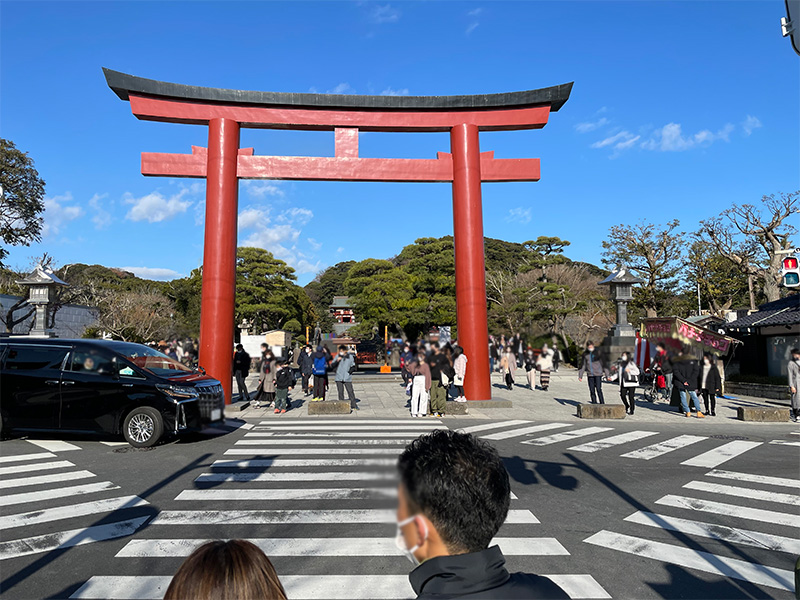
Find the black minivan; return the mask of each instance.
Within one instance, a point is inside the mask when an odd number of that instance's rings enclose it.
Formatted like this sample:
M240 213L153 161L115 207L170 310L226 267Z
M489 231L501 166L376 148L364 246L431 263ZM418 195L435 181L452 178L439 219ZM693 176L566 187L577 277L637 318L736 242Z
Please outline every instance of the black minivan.
M165 434L200 430L207 424L224 420L224 393L220 382L146 346L134 343L110 340L7 337L0 339L0 437L13 430L40 430L121 434L134 447L154 446Z

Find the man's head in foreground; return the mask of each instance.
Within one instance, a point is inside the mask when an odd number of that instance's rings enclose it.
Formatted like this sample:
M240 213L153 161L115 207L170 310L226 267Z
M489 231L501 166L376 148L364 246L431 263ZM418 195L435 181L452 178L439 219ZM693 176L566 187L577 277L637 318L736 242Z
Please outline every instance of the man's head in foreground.
M471 435L442 429L420 437L408 445L398 461L400 479L397 517L402 539L398 535L398 545L403 545L420 562L439 556L463 554L485 550L505 520L508 512L510 500L510 486L508 474L497 452L493 447Z

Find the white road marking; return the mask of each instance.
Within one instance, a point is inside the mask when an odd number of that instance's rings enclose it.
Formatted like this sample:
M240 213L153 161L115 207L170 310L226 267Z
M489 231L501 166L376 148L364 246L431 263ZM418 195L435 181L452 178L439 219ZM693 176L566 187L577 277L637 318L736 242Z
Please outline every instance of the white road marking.
M754 584L789 591L794 591L794 573L788 570L771 567L674 545L602 530L586 539L585 542L598 546L657 560L687 568L722 576L747 581Z
M255 447L251 448L235 448L225 451L223 455L280 455L289 456L312 455L377 455L381 454L390 455L400 455L403 451L405 447L393 448L342 448L338 447L330 448L262 448Z
M52 474L37 476L28 476L10 479L6 479L0 480L0 489L4 489L34 485L44 484L95 477L96 475L88 471L73 471L64 473Z
M788 553L795 555L800 554L800 540L791 538L763 533L755 531L701 522L647 512L639 511L625 518L626 521L697 536L720 540L728 542Z
M392 487L382 488L320 488L298 489L287 488L281 489L270 488L184 490L174 500L181 501L191 500L198 501L211 501L226 500L230 501L305 500L332 500L341 499L345 500L387 498L395 498L397 494L396 488Z
M530 423L532 421L524 420L511 420L507 421L489 423L467 427L458 430L465 433L474 433L487 430L508 427Z
M800 446L800 442L787 441L781 440L773 440L769 442L771 443L770 444L778 445L799 446Z
M101 444L112 447L121 446L127 446L128 444L127 442L121 441L101 441L100 444Z
M736 486L730 486L700 481L693 481L682 486L685 488L702 491L733 496L778 503L800 506L800 496L797 495L758 490Z
M482 439L495 440L502 440L526 435L532 433L571 426L570 424L562 423L546 423L512 430L499 432L483 436L481 436Z
M76 504L4 516L0 517L0 530L29 525L54 521L93 514L104 513L131 507L149 505L147 501L135 496L124 496L96 501Z
M291 421L291 425L352 425L356 424L361 425L368 425L368 424L381 426L386 425L400 424L412 427L432 427L436 425L441 425L441 421L435 420L420 422L415 422L410 419L387 419L383 420L377 419L362 419L354 416L354 418L321 420L313 419L299 419ZM274 426L276 423L269 421L261 421L260 426ZM380 430L380 427L375 428Z
M690 435L683 435L627 453L621 455L621 457L632 458L644 460L650 460L676 450L707 439L707 437Z
M371 473L367 472L287 472L283 473L269 472L265 473L251 472L229 472L207 473L200 474L194 481L198 483L211 482L257 482L280 481L332 481L391 480L397 477L395 473L388 471Z
M657 504L717 514L721 514L739 518L777 524L789 527L800 528L800 519L794 514L784 513L771 510L758 509L718 502L673 495L667 495L656 501Z
M0 468L0 476L4 476L10 474L48 470L66 468L75 466L74 464L68 461L53 461L55 462L39 463L13 466Z
M762 444L762 442L738 441L733 441L679 463L683 465L709 468L713 468Z
M247 430L249 430L256 426L255 425L251 423L244 423L240 425L239 428Z
M376 445L400 445L405 446L406 443L411 441L415 438L409 438L393 440L380 439L376 440L369 439L361 440L329 439L308 440L294 439L265 439L244 439L238 441L233 445L261 445L265 444L278 445L308 446L341 445L359 445L363 446ZM248 436L258 434L246 434L245 438Z
M56 452L82 450L79 446L63 441L57 440L35 440L27 439L26 441L42 448L50 452Z
M385 433L377 432L364 433L350 432L327 432L323 433L317 432L300 433L296 432L271 432L255 431L244 435L247 437L267 437L273 439L300 439L311 440L318 439L353 438L354 441L360 438L397 438L400 440L410 441L416 438L416 432L410 432Z
M57 458L57 455L47 452L41 453L34 453L19 455L6 456L0 457L0 463L14 462L32 460L42 459L47 458Z
M0 560L8 559L77 546L95 542L123 537L131 535L146 522L149 517L141 517L130 520L47 534L9 541L0 543Z
M162 511L150 522L149 526L160 525L208 525L223 524L227 525L244 524L320 524L339 523L362 524L396 524L396 510L368 509L335 509L333 510L230 510ZM539 520L528 510L513 509L508 512L505 524L538 524Z
M351 425L282 425L271 426L268 430L277 431L320 431L325 430L348 431L367 431L374 429L381 431L402 431L407 434L410 432L419 434L438 429L446 429L446 425L432 424L420 425L385 425L381 426Z
M213 463L213 467L228 467L247 468L264 467L273 468L308 467L339 466L395 466L397 462L396 459L384 458L353 459L339 458L331 459L262 459L240 460L218 460Z
M538 446L547 445L586 436L613 430L613 428L607 427L590 427L577 430L572 430L543 437L526 440L521 442L523 444Z
M743 473L720 470L713 470L705 474L706 477L713 477L758 483L769 485L778 486L791 487L800 489L800 480L795 479L767 476L755 474Z
M9 495L0 497L0 506L7 506L52 499L69 497L79 495L94 493L107 490L119 489L119 486L115 485L111 482L102 482L68 487Z
M270 556L402 556L403 552L396 547L394 537L359 538L355 537L335 538L246 538ZM186 557L198 547L212 540L209 539L136 539L130 541L116 554L116 558ZM568 551L554 538L495 538L491 543L499 545L505 556L546 556L569 555Z
M591 575L585 574L564 575L558 574L554 575L543 575L550 579L562 588L572 600L595 600L608 599L613 598L605 590Z
M619 445L634 441L657 434L657 432L643 431L633 431L586 443L568 448L568 450L590 453L605 449L612 446Z

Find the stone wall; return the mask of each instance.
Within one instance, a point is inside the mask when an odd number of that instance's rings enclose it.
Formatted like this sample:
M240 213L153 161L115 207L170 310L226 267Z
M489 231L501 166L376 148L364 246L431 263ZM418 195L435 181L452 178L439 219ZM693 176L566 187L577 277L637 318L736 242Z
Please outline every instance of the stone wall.
M725 394L737 395L774 400L790 400L791 396L790 391L788 386L773 385L765 384L727 381L725 384Z
M58 338L81 338L86 328L94 325L97 321L93 307L81 305L67 304L61 307L56 314L55 323L55 333ZM21 297L0 294L0 314L5 318L6 311L18 301ZM13 334L27 334L32 326L33 316L14 327ZM17 312L14 316L20 316L21 312ZM27 311L23 308L22 314ZM2 330L6 330L3 325Z

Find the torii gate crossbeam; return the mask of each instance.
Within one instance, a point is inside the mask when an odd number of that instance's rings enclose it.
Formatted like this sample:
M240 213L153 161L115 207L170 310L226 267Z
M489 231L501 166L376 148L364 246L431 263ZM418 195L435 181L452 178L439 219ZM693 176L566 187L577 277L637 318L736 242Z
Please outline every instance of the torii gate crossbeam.
M495 159L493 152L480 152L478 132L542 128L551 113L560 109L569 97L573 83L530 91L474 96L410 97L298 94L205 88L155 81L104 69L108 86L122 99L130 102L133 115L143 120L206 125L209 133L208 148L192 147L191 154L142 153L143 175L206 178L206 208L200 343L200 360L210 374L222 382L227 404L231 401L232 360L239 179L281 179L339 181L452 182L453 202L458 338L471 362L464 389L469 400L491 400L481 189L481 182L536 181L540 179L540 159ZM254 156L253 149L239 148L240 127L334 131L335 157ZM436 159L404 159L360 158L358 154L358 131L407 132L450 132L451 153L439 152Z

